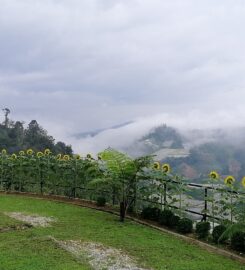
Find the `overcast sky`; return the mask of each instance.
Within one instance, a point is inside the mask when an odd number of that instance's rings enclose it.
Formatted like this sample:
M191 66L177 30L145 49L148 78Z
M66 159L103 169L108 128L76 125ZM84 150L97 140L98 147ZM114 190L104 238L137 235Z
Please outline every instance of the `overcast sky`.
M155 122L168 121L182 125L188 124L193 118L195 123L212 121L212 114L217 123L245 123L245 0L86 0L0 0L0 106L10 108L14 119L28 121L35 119L59 139L67 138L70 134L113 125L135 119L142 124L144 130ZM142 117L147 117L145 125ZM141 128L136 125L137 131Z

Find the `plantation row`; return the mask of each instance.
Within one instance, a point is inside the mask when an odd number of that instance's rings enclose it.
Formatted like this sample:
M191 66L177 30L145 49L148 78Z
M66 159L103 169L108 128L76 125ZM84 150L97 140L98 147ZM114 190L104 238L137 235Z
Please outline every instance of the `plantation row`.
M106 203L118 204L120 208L120 218L122 222L128 210L138 213L142 213L143 218L158 221L163 225L174 224L173 227L182 228L178 230L184 233L188 226L187 232L192 231L192 221L188 219L186 214L189 210L191 198L190 194L195 194L196 190L190 190L190 184L182 176L171 173L170 165L154 162L152 156L148 156L132 159L126 155L112 149L108 149L100 153L96 159L89 154L84 157L77 155L53 155L49 149L36 153L32 149L21 151L17 154L8 154L6 150L2 150L0 156L0 189L7 191L36 192L69 196L93 200L97 200L98 204L102 205ZM232 176L228 176L223 179L214 170L207 177L203 199L205 207L200 211L204 221L209 221L213 224L218 223L232 229L243 233L245 226L245 176L240 183ZM202 222L201 227L210 228ZM168 216L163 218L164 214Z

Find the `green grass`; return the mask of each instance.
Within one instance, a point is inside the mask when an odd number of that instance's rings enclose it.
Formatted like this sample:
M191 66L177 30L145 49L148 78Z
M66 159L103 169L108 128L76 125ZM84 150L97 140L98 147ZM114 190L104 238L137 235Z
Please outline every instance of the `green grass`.
M36 269L41 270L62 270L66 269L73 270L79 269L84 270L90 269L88 264L79 262L68 253L58 247L53 243L44 237L50 235L58 239L67 240L77 240L98 242L108 246L122 249L123 251L137 259L141 266L151 268L157 270L212 270L216 269L221 270L240 270L245 269L243 265L224 257L210 253L196 246L179 239L172 236L127 220L124 224L119 223L117 217L109 214L66 204L16 196L10 196L0 195L0 212L11 211L17 211L46 216L53 216L58 220L55 226L44 228L33 228L23 231L0 233L0 270L32 270Z
M24 224L22 223L24 222L18 221L7 216L0 212L0 231L3 228L5 228L20 224Z

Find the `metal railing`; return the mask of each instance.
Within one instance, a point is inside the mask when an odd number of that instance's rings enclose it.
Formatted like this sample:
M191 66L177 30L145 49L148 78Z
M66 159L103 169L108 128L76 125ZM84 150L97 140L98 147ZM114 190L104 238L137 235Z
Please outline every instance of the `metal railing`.
M116 205L120 203L115 198L116 196L110 191L106 190L102 190L98 191L95 189L89 188L82 186L75 186L55 184L50 183L48 184L43 181L39 182L27 182L21 185L21 189L18 181L11 182L6 180L2 180L1 187L2 191L33 192L38 194L57 195L63 195L69 198L76 198L94 200L99 196L105 196L109 204ZM209 204L208 195L209 190L214 190L219 191L219 188L214 188L210 186L200 184L190 183L186 183L186 187L187 186L192 189L197 189L201 190L201 198L194 201L199 204L192 205L193 210L189 207L182 210L190 214L198 216L205 222L208 218L212 218L218 220L221 218L217 216L212 216L208 214L208 209ZM167 207L175 209L179 209L178 206L169 204L167 200L168 185L166 181L164 184L163 201L155 201L142 197L132 198L134 201L134 205L138 205L141 201L141 205L146 204L151 204L158 205L159 208L165 208ZM227 192L235 195L244 196L245 200L245 193L241 191L227 190ZM171 182L177 185L180 183L175 181L171 180ZM196 208L197 206L200 211L194 209Z

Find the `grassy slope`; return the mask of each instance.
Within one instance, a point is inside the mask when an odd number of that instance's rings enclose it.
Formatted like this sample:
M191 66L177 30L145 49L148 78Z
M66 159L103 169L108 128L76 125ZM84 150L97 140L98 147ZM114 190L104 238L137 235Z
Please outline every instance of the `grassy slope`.
M138 259L142 266L161 270L165 269L172 270L211 270L215 269L224 270L240 270L245 269L244 266L231 260L207 252L195 246L158 231L128 221L124 224L120 224L116 216L92 210L64 204L34 199L0 195L0 212L9 211L18 211L47 216L53 216L57 218L59 222L55 226L47 228L35 228L24 231L4 233L0 233L0 270L21 269L28 270L37 269L41 270L90 269L86 262L82 265L66 252L56 247L52 242L45 240L44 236L51 235L59 239L68 239L99 242L109 246L120 248Z
M0 213L0 229L3 228L12 226L20 224L23 224L23 222L18 221L7 216L2 213Z

